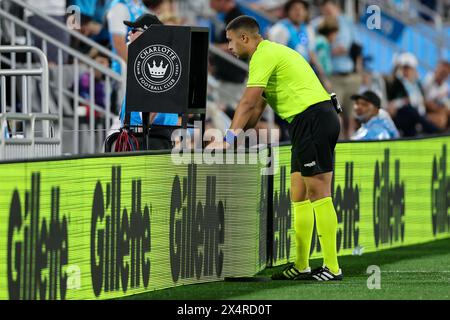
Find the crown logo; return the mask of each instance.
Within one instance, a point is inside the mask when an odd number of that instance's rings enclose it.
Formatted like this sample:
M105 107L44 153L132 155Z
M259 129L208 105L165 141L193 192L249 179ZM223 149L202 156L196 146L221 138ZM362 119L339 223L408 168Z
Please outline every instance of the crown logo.
M163 78L167 70L168 66L168 63L164 68L163 63L163 61L161 61L159 67L156 65L156 61L154 59L153 62L153 66L152 66L149 64L147 65L149 69L150 74L152 78L160 79Z

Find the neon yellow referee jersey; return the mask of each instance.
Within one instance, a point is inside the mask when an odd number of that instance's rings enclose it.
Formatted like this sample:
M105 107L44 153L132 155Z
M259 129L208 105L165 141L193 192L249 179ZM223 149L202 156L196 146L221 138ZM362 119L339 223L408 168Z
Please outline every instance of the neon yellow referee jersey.
M306 110L309 106L323 101L330 100L330 96L322 85L308 62L297 52L283 45L273 42L264 39L258 46L250 61L249 70L249 76L247 87L261 87L265 88L264 95L268 103L281 118L291 122L296 115Z

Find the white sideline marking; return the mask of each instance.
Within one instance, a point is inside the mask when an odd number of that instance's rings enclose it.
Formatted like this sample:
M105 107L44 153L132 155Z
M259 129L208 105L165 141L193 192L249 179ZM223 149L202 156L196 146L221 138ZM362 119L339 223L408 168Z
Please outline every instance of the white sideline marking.
M412 271L401 270L397 271L381 271L381 273L450 273L450 271L428 271L420 270Z

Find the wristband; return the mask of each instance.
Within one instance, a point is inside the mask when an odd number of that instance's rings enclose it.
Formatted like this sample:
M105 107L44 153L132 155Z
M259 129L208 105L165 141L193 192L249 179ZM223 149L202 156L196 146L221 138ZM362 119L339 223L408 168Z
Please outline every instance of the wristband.
M231 145L232 144L234 144L235 138L238 136L234 134L231 130L227 130L227 131L224 137L224 142L225 142Z

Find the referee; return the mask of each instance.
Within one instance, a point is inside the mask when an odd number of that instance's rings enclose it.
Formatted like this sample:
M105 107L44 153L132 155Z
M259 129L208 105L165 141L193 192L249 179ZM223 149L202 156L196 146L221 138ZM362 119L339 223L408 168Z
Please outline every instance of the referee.
M297 260L280 272L272 275L273 280L316 280L321 281L342 280L343 276L338 264L336 245L337 217L331 196L331 184L333 172L333 154L340 130L339 119L329 95L323 87L308 63L299 53L285 46L262 39L259 26L255 19L248 16L240 16L229 23L226 29L229 50L238 58L250 59L247 87L237 107L230 127L223 142L213 142L207 148L228 148L233 142L237 132L242 129L255 127L264 110L267 102L281 118L288 122L292 144L291 155L291 199L294 206ZM314 213L315 215L318 235L323 252L324 262L322 267L311 271L309 264L309 256L314 225Z

